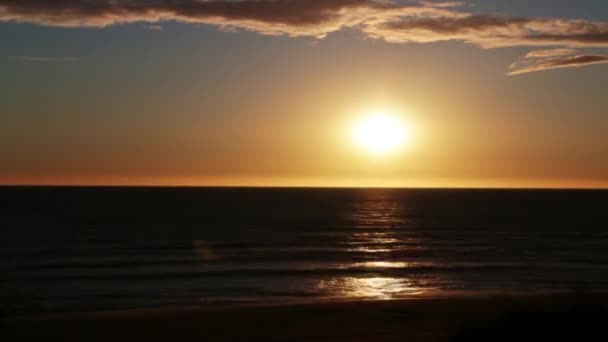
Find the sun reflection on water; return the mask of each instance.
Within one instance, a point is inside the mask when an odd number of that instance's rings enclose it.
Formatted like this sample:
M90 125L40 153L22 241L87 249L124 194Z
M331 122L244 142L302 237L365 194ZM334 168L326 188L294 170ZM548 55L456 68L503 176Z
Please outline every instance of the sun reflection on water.
M383 253L390 252L394 249L386 248L366 247L358 247L349 249L347 250L351 252L372 253Z
M397 231L392 229L387 232L363 232L353 233L346 244L349 248L346 250L353 253L385 253L411 247L417 244L418 239L414 237L409 237L405 238L399 235Z
M408 280L403 278L383 277L370 277L366 278L348 277L336 278L326 281L321 281L318 286L322 290L327 291L332 295L340 298L363 299L388 300L402 298L414 297L423 295L427 293L430 289L419 287Z
M412 228L412 220L407 213L407 208L402 200L394 192L382 190L370 190L362 193L363 199L355 204L350 215L353 230L344 244L352 257L352 262L344 266L348 268L362 269L362 274L343 277L338 277L318 282L318 289L331 296L346 299L366 299L385 300L415 297L429 295L433 289L431 280L415 278L410 274L406 276L395 274L400 273L399 269L414 268L425 263L419 260L412 260L406 257L413 250L419 250L424 243Z
M381 261L367 261L369 262L364 262L354 263L353 265L354 267L373 268L405 268L409 266L410 266L410 264L406 262Z

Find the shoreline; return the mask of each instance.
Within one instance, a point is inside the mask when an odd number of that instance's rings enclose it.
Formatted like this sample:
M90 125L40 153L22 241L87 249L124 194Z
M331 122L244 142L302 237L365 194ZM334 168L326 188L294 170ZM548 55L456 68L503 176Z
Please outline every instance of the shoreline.
M439 291L432 294L423 294L392 298L364 297L333 297L313 299L270 301L259 301L201 300L200 304L174 305L166 305L126 308L119 308L64 311L51 313L5 315L4 318L8 320L17 320L28 319L33 320L65 317L88 316L171 311L193 311L224 310L254 308L262 309L267 308L318 305L317 306L347 304L386 303L406 303L418 301L426 301L431 302L445 300L457 301L466 300L520 300L524 298L569 298L608 297L608 292L602 291L552 290L554 291L541 290L537 291L485 291L481 292L463 291Z
M608 293L585 293L581 294L562 294L487 296L370 301L366 300L316 303L286 304L170 307L60 314L11 318L5 320L3 330L8 340L49 341L122 341L143 340L147 341L236 340L347 340L414 340L449 341L470 326L487 324L513 312L529 313L538 319L551 312L572 313L571 321L583 316L588 312L599 309L603 320L608 308Z

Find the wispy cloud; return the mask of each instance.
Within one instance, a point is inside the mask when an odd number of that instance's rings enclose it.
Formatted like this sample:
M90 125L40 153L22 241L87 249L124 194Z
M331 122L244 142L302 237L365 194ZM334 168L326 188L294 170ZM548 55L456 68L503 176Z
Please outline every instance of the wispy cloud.
M562 68L569 68L580 67L599 64L608 64L608 55L574 55L576 56L557 57L542 59L524 60L517 62L511 65L511 70L508 75L516 75L548 70Z
M79 61L79 59L71 57L61 57L57 58L51 57L46 57L24 56L7 56L8 59L19 60L19 61L38 62L75 62Z
M439 1L423 0L419 0L418 3L424 6L431 7L443 8L454 7L458 7L466 5L466 3L462 1Z
M185 0L57 0L0 0L0 22L19 22L71 27L102 27L121 23L147 22L154 25L164 21L173 21L216 25L225 31L247 30L269 35L306 36L320 39L333 32L349 28L359 30L366 36L394 43L428 43L444 41L459 41L487 49L518 46L547 47L567 49L580 48L608 48L608 23L560 18L517 17L475 14L469 12L465 3L457 1L403 0Z
M530 52L523 58L540 58L555 57L573 55L578 53L578 51L574 49L568 49L560 48L558 49L539 50Z

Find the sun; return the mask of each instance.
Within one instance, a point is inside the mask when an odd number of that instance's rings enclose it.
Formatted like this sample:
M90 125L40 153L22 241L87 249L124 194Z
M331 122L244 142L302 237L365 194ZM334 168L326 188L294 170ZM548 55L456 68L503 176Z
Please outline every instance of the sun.
M408 142L410 136L408 127L402 119L395 115L384 112L375 112L367 115L355 122L353 129L353 134L355 143L366 151L375 154L386 154L394 151L398 149Z

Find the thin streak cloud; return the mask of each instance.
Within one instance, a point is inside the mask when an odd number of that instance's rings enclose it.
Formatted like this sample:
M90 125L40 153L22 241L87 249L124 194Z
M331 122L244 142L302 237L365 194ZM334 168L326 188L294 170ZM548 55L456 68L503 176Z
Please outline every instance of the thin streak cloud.
M571 68L602 64L608 64L608 55L578 55L574 56L562 57L528 61L522 61L515 63L511 66L511 71L508 75L516 75L561 68Z
M565 49L561 48L563 49L553 49L533 51L529 52L524 58L540 58L555 57L573 55L578 53L578 51L574 49Z
M8 59L23 61L32 62L60 62L58 63L65 62L76 62L80 60L78 58L68 57L57 57L59 58L51 57L47 57L27 56L7 56Z

